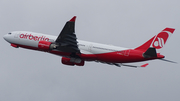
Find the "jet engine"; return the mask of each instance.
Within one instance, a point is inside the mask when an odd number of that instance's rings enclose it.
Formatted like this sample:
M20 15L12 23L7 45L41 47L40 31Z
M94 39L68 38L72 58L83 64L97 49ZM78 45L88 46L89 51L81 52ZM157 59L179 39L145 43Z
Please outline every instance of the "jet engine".
M61 62L63 63L61 64L73 66L75 65L80 66L84 66L84 60L83 60L76 58L70 58L62 57Z
M58 48L57 47L57 45L51 42L47 41L39 41L38 46L39 49L42 50L46 51L50 50Z

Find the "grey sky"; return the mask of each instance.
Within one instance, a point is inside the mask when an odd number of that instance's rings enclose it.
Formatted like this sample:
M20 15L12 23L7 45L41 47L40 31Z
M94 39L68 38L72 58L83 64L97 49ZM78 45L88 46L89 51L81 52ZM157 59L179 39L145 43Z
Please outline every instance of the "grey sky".
M150 64L145 68L139 68L137 69L124 67L120 68L113 66L91 62L86 62L84 67L71 67L61 64L61 57L46 53L29 50L20 48L16 49L10 46L3 38L1 38L0 59L0 101L62 101L133 101L179 101L180 97L180 64L173 64L157 60L144 62ZM58 35L67 20L71 19L75 15L77 16L76 25L76 32L78 39L102 43L131 48L139 46L166 27L171 27L176 29L173 35L167 44L162 54L166 56L166 58L180 63L179 55L180 47L179 49L180 25L180 16L179 12L180 8L180 1L178 0L128 0L50 0L0 0L0 33L1 37L7 33L13 31L20 30L37 32L54 35Z

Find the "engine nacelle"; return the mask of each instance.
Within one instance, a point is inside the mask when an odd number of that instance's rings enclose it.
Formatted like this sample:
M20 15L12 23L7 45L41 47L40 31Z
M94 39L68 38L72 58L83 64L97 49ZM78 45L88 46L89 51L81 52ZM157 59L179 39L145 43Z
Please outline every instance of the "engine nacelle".
M72 58L61 57L63 58L61 60L62 64L73 66L75 65L80 66L84 66L84 60L82 60L78 63L77 63L74 61L75 62L71 61L75 59L74 58L70 59Z
M39 41L38 46L39 49L46 51L54 49L58 48L57 47L57 45L52 43L53 42L45 41Z
M72 62L70 62L70 58L62 57L61 61L62 63L63 64L72 66L76 65Z

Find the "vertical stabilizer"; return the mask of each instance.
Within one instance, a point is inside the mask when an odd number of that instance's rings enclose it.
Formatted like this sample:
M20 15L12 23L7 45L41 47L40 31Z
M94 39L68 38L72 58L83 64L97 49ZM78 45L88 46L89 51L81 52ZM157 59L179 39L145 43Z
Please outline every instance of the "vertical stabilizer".
M156 49L157 53L160 53L161 49L163 48L167 41L173 33L175 29L171 28L166 28L163 30L158 34L153 37L145 43L142 45L136 48L135 49L135 50L139 50L144 52L150 47L152 47Z

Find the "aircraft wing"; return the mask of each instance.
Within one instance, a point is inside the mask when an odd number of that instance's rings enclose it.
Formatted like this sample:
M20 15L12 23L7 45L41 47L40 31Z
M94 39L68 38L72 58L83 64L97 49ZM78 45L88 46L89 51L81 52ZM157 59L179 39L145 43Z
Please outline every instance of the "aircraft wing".
M80 53L80 51L77 44L78 42L77 43L77 38L75 34L75 22L76 16L74 16L71 20L67 21L64 27L57 38L55 42L59 45L58 46L57 49L61 51L75 53Z
M110 63L98 61L94 61L97 62L104 63L105 64L114 65L118 67L124 66L129 67L135 67L133 68L141 67L145 67L149 64L147 63L140 66L131 65L120 63Z

